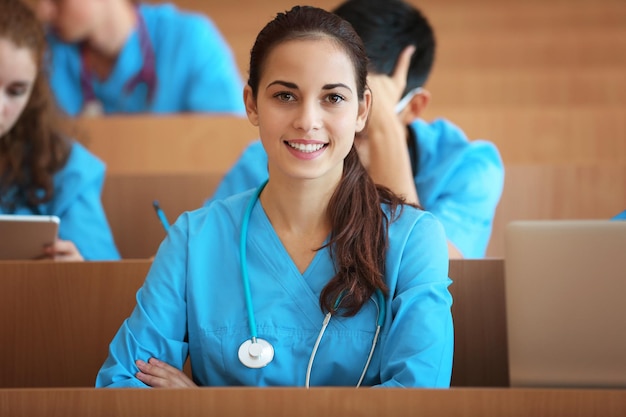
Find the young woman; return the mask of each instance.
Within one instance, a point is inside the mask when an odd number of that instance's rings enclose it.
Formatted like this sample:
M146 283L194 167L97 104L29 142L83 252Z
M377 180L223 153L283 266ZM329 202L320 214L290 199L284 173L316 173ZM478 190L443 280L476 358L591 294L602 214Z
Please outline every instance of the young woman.
M432 215L407 204L386 188L376 186L361 165L354 144L355 134L364 128L373 98L366 87L367 61L361 42L349 24L329 12L307 6L279 14L260 33L251 52L249 81L243 92L249 120L258 127L269 161L269 181L258 189L236 195L180 217L160 247L144 285L137 294L137 306L110 344L109 356L98 374L96 386L259 386L366 386L448 387L450 382L453 346L446 240L442 227ZM187 357L191 358L193 381L180 371Z
M242 80L230 49L217 29L210 20L198 14L181 11L171 4L146 5L130 0L37 0L39 16L50 26L51 72L51 86L61 107L69 114L134 113L216 112L244 115L241 99Z
M55 215L60 218L59 238L52 246L42 249L42 257L64 260L109 260L120 259L101 204L100 196L105 174L105 166L79 144L63 138L57 128L44 68L45 36L40 24L32 12L19 0L0 0L0 98L0 214L36 214Z
M368 85L376 97L376 104L369 115L367 131L357 139L357 147L361 161L375 182L386 186L412 203L418 204L436 216L443 226L448 239L449 254L451 258L481 258L485 256L491 235L494 216L504 186L504 167L497 147L487 140L469 140L461 128L443 117L428 122L422 118L432 96L424 87L430 75L436 51L435 38L431 25L420 11L404 0L345 0L333 12L350 23L362 39L370 61ZM208 203L257 186L267 179L267 157L261 143L257 141L246 148L240 158L224 177Z

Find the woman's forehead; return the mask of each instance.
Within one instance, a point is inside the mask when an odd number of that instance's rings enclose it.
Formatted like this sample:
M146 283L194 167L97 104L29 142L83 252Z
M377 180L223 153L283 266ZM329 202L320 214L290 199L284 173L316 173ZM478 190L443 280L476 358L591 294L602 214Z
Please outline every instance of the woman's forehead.
M269 53L263 65L262 77L274 76L278 73L307 76L326 75L334 75L343 78L349 77L351 82L355 82L355 71L353 63L345 49L330 37L317 37L313 38L300 38L287 40L276 45Z

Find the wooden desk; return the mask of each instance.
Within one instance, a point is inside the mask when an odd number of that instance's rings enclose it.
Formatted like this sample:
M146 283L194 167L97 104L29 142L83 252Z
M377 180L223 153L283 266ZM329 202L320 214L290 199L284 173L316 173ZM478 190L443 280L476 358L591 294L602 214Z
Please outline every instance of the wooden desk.
M474 387L509 387L506 315L504 284L504 259L478 259L476 260L451 260L449 275L454 283L449 287L453 298L452 312L455 332L454 362L451 385L455 386Z
M92 387L97 373L106 358L110 341L135 304L135 293L142 284L150 266L149 260L131 260L118 262L57 263L53 262L0 262L0 333L4 337L0 347L0 388L41 387ZM454 281L451 291L454 298L453 311L455 330L455 355L452 380L454 386L508 386L508 363L507 359L502 260L456 260L451 262L450 275Z
M424 416L433 417L505 417L509 416L528 417L542 416L559 417L623 417L626 413L626 390L567 390L545 389L458 389L444 390L317 388L306 390L302 388L207 388L170 390L142 389L90 389L0 390L0 415L13 417L56 416L70 417L149 416L230 416L317 417L321 416L364 417Z
M49 261L31 262L6 261L0 262L0 332L2 339L0 346L0 387L48 387L93 386L97 372L106 358L110 341L135 304L134 295L143 282L151 263L148 259L139 261L66 263Z

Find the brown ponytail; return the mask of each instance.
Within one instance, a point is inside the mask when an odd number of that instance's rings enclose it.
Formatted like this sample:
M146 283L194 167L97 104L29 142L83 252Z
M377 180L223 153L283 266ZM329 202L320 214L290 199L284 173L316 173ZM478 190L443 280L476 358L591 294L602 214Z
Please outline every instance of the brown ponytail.
M361 163L354 145L345 160L343 176L329 203L327 212L332 226L331 238L327 246L331 247L331 253L336 266L336 274L323 289L320 298L320 305L324 311L335 312L335 302L341 296L341 307L347 317L357 313L378 288L387 296L388 289L384 279L386 254L388 246L388 226L398 214L397 209L402 210L403 199L385 187L375 184ZM382 204L388 205L389 218L383 209Z

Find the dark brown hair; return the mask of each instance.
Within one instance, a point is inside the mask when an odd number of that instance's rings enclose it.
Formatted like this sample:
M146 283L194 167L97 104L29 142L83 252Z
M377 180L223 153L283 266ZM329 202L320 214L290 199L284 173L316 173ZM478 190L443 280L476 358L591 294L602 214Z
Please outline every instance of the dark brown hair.
M37 69L37 74L29 100L12 129L0 138L0 204L10 212L17 206L23 204L33 207L50 200L53 195L53 174L65 164L69 154L70 144L61 135L58 121L46 75L46 44L44 31L41 24L36 18L32 10L19 0L0 0L0 38L9 41L19 48L27 48L31 53ZM7 197L5 202L3 196L8 196L8 191L14 189L17 193Z
M337 274L327 283L320 296L321 310L335 312L335 301L341 297L341 307L347 317L356 314L378 288L386 295L388 291L385 281L385 262L388 243L387 231L389 223L402 207L403 199L386 188L375 184L362 165L354 145L344 161L343 176L329 203L327 214L332 227L330 240L326 246L330 247ZM318 8L297 5L288 12L278 14L259 34L251 51L248 85L256 98L262 73L267 57L274 47L289 40L327 38L337 43L350 58L353 64L359 99L363 99L366 87L368 60L361 41L350 25L336 15ZM383 210L382 204L388 205L389 218Z

